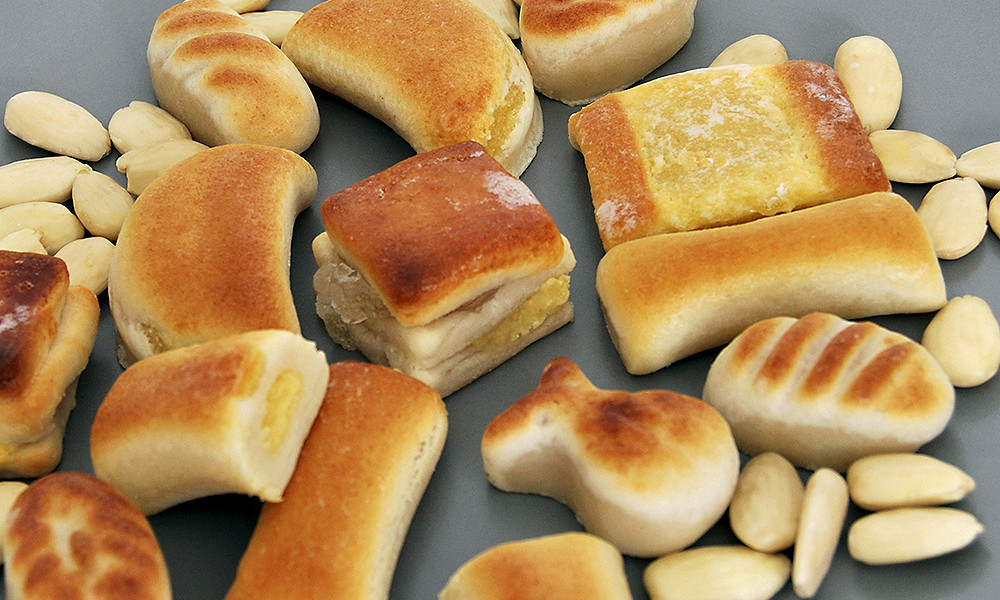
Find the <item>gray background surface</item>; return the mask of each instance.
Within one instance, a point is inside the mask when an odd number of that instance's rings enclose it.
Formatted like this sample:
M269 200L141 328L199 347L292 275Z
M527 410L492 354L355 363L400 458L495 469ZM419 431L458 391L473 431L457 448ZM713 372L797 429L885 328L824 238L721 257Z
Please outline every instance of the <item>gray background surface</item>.
M489 420L536 386L543 366L554 356L569 356L598 387L630 390L664 388L699 396L714 351L701 354L644 377L627 375L606 333L594 287L594 272L602 251L593 219L583 160L567 142L566 121L576 109L542 98L546 131L536 159L522 176L572 243L579 262L571 278L576 321L541 341L447 400L451 428L444 452L403 547L390 599L433 598L463 561L498 543L580 528L565 506L541 497L498 492L483 477L479 439ZM922 131L949 145L957 154L1000 138L997 32L1000 28L1000 10L996 3L978 1L792 1L702 0L697 7L695 29L690 42L652 77L707 65L728 44L753 33L768 33L783 42L791 58L832 63L837 46L852 35L869 34L881 37L895 50L904 76L903 103L894 127ZM171 1L66 0L5 0L0 22L0 102L26 89L50 91L85 106L106 124L113 112L133 100L154 101L144 51L153 20ZM1000 526L999 478L996 472L999 382L995 379L978 388L959 390L954 418L945 433L923 450L966 469L979 483L975 492L958 506L980 517L987 532L969 548L952 555L905 566L867 567L851 561L842 545L817 598L992 598L1000 578L1000 567L995 558ZM329 94L317 92L323 122L318 140L304 155L319 172L318 200L297 220L292 257L293 287L305 336L318 342L332 360L361 357L333 347L313 311L311 278L315 268L308 245L322 227L318 209L323 198L412 154L410 148L387 127ZM260 509L256 499L224 496L186 503L150 519L165 553L177 599L223 598ZM115 359L113 326L103 294L100 332L67 430L62 470L91 471L87 434L95 411L120 369ZM949 295L976 294L1000 309L1000 240L990 231L981 246L963 259L943 264ZM0 132L0 163L46 154L4 132ZM876 322L918 339L930 315L877 317ZM625 559L635 599L646 598L640 574L647 561ZM735 540L724 522L710 531L700 543L729 543ZM896 190L916 205L929 186L896 186ZM308 9L314 3L296 0L273 0L270 9ZM115 153L93 166L125 183L114 167ZM777 597L795 598L788 584ZM861 514L852 507L848 522Z

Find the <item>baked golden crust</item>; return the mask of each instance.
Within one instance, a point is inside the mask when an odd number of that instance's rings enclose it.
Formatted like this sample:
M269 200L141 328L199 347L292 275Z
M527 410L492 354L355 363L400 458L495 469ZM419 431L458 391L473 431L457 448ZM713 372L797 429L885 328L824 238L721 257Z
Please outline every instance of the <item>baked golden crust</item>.
M498 489L547 495L569 505L587 530L610 541L624 553L639 556L656 556L685 547L702 535L723 513L735 488L740 463L729 425L715 409L696 398L665 390L622 391L597 389L571 360L561 357L552 360L544 369L539 386L492 420L482 436L482 451L487 477Z
M812 313L800 318L778 317L764 320L747 328L719 353L706 378L704 398L728 418L740 449L751 455L766 451L777 452L802 468L829 467L843 472L856 459L875 453L912 452L941 433L951 418L956 392L941 368L926 350L913 340L869 322L850 322L828 313Z
M507 281L540 273L558 265L565 252L565 243L550 215L522 182L507 173L477 142L464 142L412 157L325 199L321 212L329 236L338 253L375 288L394 317L405 326L424 325Z
M326 397L303 449L282 503L265 505L226 600L261 598L349 598L383 600L387 597L398 554L411 520L443 447L447 426L446 409L440 396L419 381L385 367L352 361L331 364Z
M245 398L259 386L264 360L261 350L239 335L216 342L159 354L132 365L117 378L103 401L90 433L91 448L97 453L96 462L101 463L102 450L121 442L123 438L141 438L160 430L167 423L178 431L197 432L206 444L223 442L229 434L228 428L218 426L232 419L231 413L238 409L233 400Z
M135 358L244 331L272 328L300 332L290 286L288 270L292 230L296 216L314 201L317 187L316 173L304 159L290 151L266 145L234 144L212 148L186 159L158 178L136 201L120 233L109 276L110 305L121 340Z
M612 248L599 263L596 283L608 327L627 369L634 374L652 372L692 354L725 344L754 322L778 315L800 316L815 311L830 312L849 319L885 314L927 312L942 307L946 300L944 279L926 231L909 202L898 195L880 192L740 224L697 231L663 234L633 241Z
M270 501L280 500L327 386L328 367L325 354L299 335L282 330L256 330L158 354L134 363L117 378L99 408L90 429L90 451L95 474L114 486L145 514L152 514L194 498L223 493L245 493Z
M166 564L153 531L143 515L111 486L90 475L74 472L59 472L35 481L20 494L11 509L5 538L6 580L8 596L24 600L60 598L142 600L170 599L171 591Z
M166 9L155 22L147 49L147 55L153 87L160 105L183 122L190 130L194 138L209 145L232 143L256 143L273 145L300 152L308 148L318 133L319 123L318 109L311 90L293 64L265 35L239 16L237 12L215 0L189 0Z
M570 2L559 0L525 0L520 12L521 47L536 88L542 94L570 105L585 104L606 93L625 88L645 76L672 57L690 38L694 23L695 0L577 0Z
M569 532L501 544L488 549L466 562L455 572L439 595L439 600L604 600L632 600L624 572L622 556L611 544L596 536L579 532Z
M65 302L65 295L69 285L68 272L63 261L42 254L0 251L0 316L2 325L0 331L0 407L9 408L11 400L24 396L32 375L47 353L56 334L60 314Z
M96 296L89 289L68 283L68 273L62 260L47 255L0 251L0 395L0 475L7 477L36 477L52 471L61 460L63 436L69 414L75 404L76 381L86 366L96 338L100 309Z
M590 182L596 220L605 248L648 235L738 223L844 198L892 189L837 75L830 67L810 61L788 61L776 64L702 69L664 77L622 92L607 95L571 116L569 123L571 143L583 153Z
M526 64L514 44L481 9L463 0L426 0L417 11L401 0L326 0L305 13L288 32L281 46L309 82L343 98L389 125L419 153L468 140L478 141L513 174L519 175L530 161L541 138L541 113Z

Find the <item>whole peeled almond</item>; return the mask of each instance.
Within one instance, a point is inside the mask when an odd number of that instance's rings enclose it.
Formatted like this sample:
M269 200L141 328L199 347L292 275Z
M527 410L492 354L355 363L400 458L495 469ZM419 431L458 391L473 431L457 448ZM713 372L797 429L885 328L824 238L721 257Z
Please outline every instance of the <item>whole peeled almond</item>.
M130 194L139 195L155 179L176 164L189 157L208 148L208 146L194 140L182 139L170 139L132 150L120 156L116 162L116 167L118 171L125 174L127 179L126 189Z
M815 595L828 572L838 545L846 516L849 499L847 483L841 475L830 468L823 467L813 472L806 485L794 549L791 574L793 589L799 598L810 598Z
M286 34L302 15L302 11L288 10L269 10L267 11L260 11L248 12L241 15L247 21L267 36L270 41L279 47L282 43Z
M988 221L992 230L993 230L996 235L1000 236L1000 202L997 201L1000 196L1000 192L999 192L993 196L989 203L988 214Z
M73 183L72 192L73 208L76 215L88 232L96 236L101 236L113 242L115 241L134 201L133 197L116 181L103 173L94 171L79 175Z
M889 180L894 182L920 184L938 182L953 177L956 173L956 157L953 151L941 142L923 133L907 130L884 129L871 132L869 138Z
M738 539L752 549L764 552L778 552L791 547L795 540L804 492L804 487L796 469L792 463L776 452L763 452L750 459L742 469L729 509L729 517L731 528Z
M959 176L972 178L978 181L982 186L996 189L1000 187L1000 142L993 142L970 150L959 156L956 162L956 171Z
M15 95L8 100L4 115L4 125L9 132L28 143L51 152L87 161L97 161L107 155L111 148L110 135L101 122L88 111L79 105L54 94L38 91L25 91Z
M109 269L114 249L114 244L104 237L95 236L75 240L68 243L55 253L55 257L62 259L66 263L70 285L81 285L88 288L96 295L101 294L107 287Z
M41 242L42 237L41 233L29 228L25 228L7 234L0 239L0 250L23 252L29 252L39 254L48 254L44 246Z
M984 237L988 226L988 212L986 195L981 185L972 177L966 177L946 180L938 183L931 187L922 200L917 213L929 234L938 258L950 260L961 258L976 248Z
M20 160L0 166L0 208L20 203L35 202L52 202L61 203L70 199L73 182L78 175L92 170L90 166L68 156L51 156Z
M117 110L110 119L108 128L112 141L119 152L123 154L135 149L172 139L191 139L190 131L182 122L165 110L148 102L134 101L127 106Z
M643 574L643 581L651 600L696 600L722 598L746 600L766 600L774 596L787 582L790 571L790 561L786 555L759 552L743 546L705 546L679 551L657 559L648 565Z
M0 524L5 523L12 507L15 501L28 486L28 484L20 481L12 481L0 481ZM5 532L0 531L0 563L2 563L4 558L2 540L5 536Z
M771 36L764 34L756 34L738 40L723 50L709 66L713 67L740 64L759 65L780 63L788 60L787 52L781 42Z
M956 387L971 387L979 385L991 379L1000 367L1000 326L989 304L982 298L970 294L952 299L938 311L925 328L921 343L935 358Z
M252 11L259 11L265 9L268 5L270 0L219 0L224 4L236 11L240 13L244 13Z
M855 504L863 509L872 511L915 506L932 506L952 503L962 499L975 488L975 481L966 473L957 467L934 457L924 454L890 453L865 457L852 463L846 474L850 495Z
M902 508L876 512L856 520L848 530L847 543L850 556L860 562L871 565L881 565L911 562L935 557L959 550L971 544L984 530L982 523L971 514L957 509L945 507L924 507L920 508Z
M63 204L48 202L33 202L13 205L0 210L0 238L23 229L33 229L41 234L41 241L47 253L54 254L69 242L83 237L85 230L75 215Z
M864 35L850 38L839 47L835 55L834 68L840 78L862 124L868 133L888 128L895 119L901 102L902 92L902 76L895 54L883 40L869 35Z

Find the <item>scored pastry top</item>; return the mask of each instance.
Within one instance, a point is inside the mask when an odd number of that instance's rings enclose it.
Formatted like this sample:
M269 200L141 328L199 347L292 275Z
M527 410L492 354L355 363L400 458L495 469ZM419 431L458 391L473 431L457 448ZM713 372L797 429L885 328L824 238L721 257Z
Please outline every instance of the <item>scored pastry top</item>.
M341 257L371 283L395 318L406 326L426 324L507 281L543 272L559 264L566 245L552 218L524 183L509 174L476 142L465 142L412 157L325 199L321 213L331 241Z

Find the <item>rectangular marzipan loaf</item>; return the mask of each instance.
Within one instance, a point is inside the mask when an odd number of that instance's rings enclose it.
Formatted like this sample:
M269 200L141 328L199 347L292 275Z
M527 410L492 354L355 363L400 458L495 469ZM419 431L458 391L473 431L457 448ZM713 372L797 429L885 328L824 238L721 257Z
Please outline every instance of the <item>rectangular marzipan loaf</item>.
M884 314L928 312L942 307L947 299L941 268L923 225L910 204L897 194L878 192L742 224L696 231L662 234L624 243L609 250L598 266L596 284L608 328L627 370L634 375L653 372L695 353L728 343L741 331L759 320L777 316L801 316L813 311L829 312L850 320Z
M734 224L874 192L891 190L890 184L840 80L830 66L810 61L788 61L776 64L699 69L666 76L599 99L569 118L570 142L584 155L596 220L605 249L626 241L657 234Z

